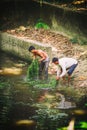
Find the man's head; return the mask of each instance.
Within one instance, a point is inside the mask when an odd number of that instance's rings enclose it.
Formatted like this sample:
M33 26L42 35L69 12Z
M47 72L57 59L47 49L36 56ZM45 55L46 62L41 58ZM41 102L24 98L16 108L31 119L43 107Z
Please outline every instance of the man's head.
M58 61L58 59L59 58L56 57L52 58L52 63L56 64L60 63Z
M34 46L30 46L28 49L28 51L29 51L32 52L30 51L35 50L35 47Z

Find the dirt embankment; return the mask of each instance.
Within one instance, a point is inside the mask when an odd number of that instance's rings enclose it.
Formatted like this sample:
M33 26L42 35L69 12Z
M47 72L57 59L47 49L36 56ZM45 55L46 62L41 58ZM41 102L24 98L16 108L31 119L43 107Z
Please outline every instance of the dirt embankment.
M23 26L21 26L17 29L13 30L7 30L7 32L13 35L15 35L21 38L22 37L23 39L23 37L27 39L35 40L45 44L49 44L52 48L52 52L53 56L58 56L59 58L62 57L66 56L75 58L77 59L79 64L78 65L78 66L73 74L75 76L73 84L75 88L80 90L84 92L85 93L87 93L87 45L82 45L84 46L77 44L79 43L75 44L72 44L68 38L58 33L53 32L48 30L40 29L36 29L29 27L27 28Z

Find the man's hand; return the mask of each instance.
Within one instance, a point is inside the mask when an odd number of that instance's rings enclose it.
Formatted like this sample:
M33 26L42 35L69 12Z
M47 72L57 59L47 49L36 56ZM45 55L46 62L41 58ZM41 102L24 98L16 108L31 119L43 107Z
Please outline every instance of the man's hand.
M57 80L59 80L61 78L57 76L56 79Z

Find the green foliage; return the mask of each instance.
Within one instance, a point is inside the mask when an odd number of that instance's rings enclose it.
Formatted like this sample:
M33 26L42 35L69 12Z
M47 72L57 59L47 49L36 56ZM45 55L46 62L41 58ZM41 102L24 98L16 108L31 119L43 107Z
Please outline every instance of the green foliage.
M39 116L39 118L42 117L44 118L48 116L48 118L52 120L59 119L59 120L64 117L67 117L68 115L64 113L59 113L59 110L52 109L48 109L44 108L46 109L42 109L36 110L36 111Z
M39 67L38 60L37 59L33 60L34 61L30 64L32 65L29 65L27 73L27 78L28 80L37 79L38 77Z
M87 45L87 40L86 39L82 39L81 37L81 41L79 38L75 37L69 40L71 41L69 42L73 42L71 43L75 44L79 43L81 45Z
M68 114L63 113L59 113L59 110L52 109L48 109L44 108L46 109L40 109L36 111L36 115L33 117L36 121L37 119L37 130L39 126L40 129L40 127L44 129L55 130L56 130L57 127L58 129L59 125L61 128L62 124L64 127L64 123L66 125Z
M74 43L72 44L78 43L78 41L77 37L73 37L75 38L70 39L70 42Z
M57 81L53 78L50 78L50 79L46 81L47 80L38 80L40 79L33 80L35 79L28 80L28 83L29 85L34 87L35 88L51 88L51 89L56 87L58 83L59 82L55 82Z
M83 109L87 109L87 95L84 95L80 97L77 102L77 106L83 108Z
M0 84L0 89L4 87L4 85L1 81Z
M86 130L87 128L87 122L83 121L79 122L76 126L75 124L75 128L80 128L78 129Z
M85 40L83 40L79 42L81 46L82 45L87 45L87 41Z
M85 106L87 106L87 103L85 103Z
M1 82L0 80L0 89L2 89L7 86L10 85L6 82Z
M40 80L39 77L39 67L38 60L37 59L33 60L34 61L30 64L32 65L29 65L27 73L27 81L29 85L37 88L55 88L58 83L59 82L55 82L57 81L53 78L48 79L47 81L45 80Z
M56 80L54 79L49 79L49 81L41 81L40 79L39 83L35 84L35 87L38 88L55 88L56 84Z
M67 130L67 127L61 127L63 128L59 128L56 130Z
M36 23L35 28L38 29L42 28L46 29L50 29L50 27L45 23L41 20L40 20Z
M9 89L10 85L9 81L6 81L2 79L2 78L1 76L0 83L0 123L3 124L7 122L8 118L8 112L11 105L10 104L11 99L10 101L11 98L9 98L10 93Z
M87 122L80 122L80 127L84 129L87 129Z

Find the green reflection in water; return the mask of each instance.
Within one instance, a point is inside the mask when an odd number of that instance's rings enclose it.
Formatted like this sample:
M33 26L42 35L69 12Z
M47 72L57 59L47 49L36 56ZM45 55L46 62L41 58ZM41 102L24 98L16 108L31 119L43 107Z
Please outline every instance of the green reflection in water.
M37 122L37 129L42 129L40 128L44 129L43 128L46 130L50 129L48 130L54 130L52 129L57 130L55 129L62 126L66 126L68 124L68 120L67 117L68 119L68 114L61 112L58 110L54 109L50 109L44 108L46 109L40 109L36 110L36 114L37 115L33 116L34 120L38 121Z
M56 130L67 130L67 127L61 127L63 128L59 128Z
M87 103L85 103L85 106L87 106Z
M82 121L78 122L78 124L74 127L76 128L83 129L81 130L87 129L87 122L83 121Z
M11 103L10 92L10 85L8 81L7 82L3 80L2 79L0 76L0 123L3 124L7 122L8 118L7 114L8 116L8 112L10 108Z

